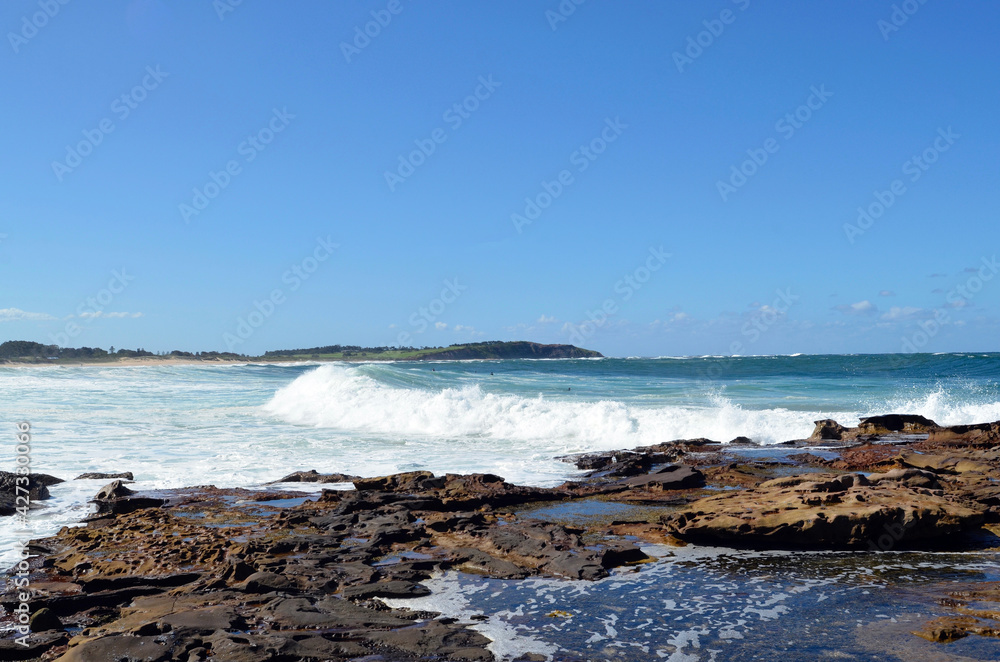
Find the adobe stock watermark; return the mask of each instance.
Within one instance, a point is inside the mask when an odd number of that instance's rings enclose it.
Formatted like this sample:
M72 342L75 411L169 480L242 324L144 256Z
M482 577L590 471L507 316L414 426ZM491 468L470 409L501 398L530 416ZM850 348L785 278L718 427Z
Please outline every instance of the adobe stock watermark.
M373 39L377 38L382 32L392 22L393 18L403 11L401 0L389 0L384 9L370 11L372 20L365 23L363 27L359 25L355 26L353 38L350 43L346 41L340 42L340 49L349 65L355 57L371 44Z
M286 291L281 287L274 287L263 300L254 300L250 312L236 318L234 332L223 332L222 339L229 352L235 352L237 347L247 341L275 312L277 308L287 301ZM311 253L288 268L281 276L281 282L288 286L288 292L295 292L311 277L319 270L320 266L330 258L339 247L328 235L326 238L316 237L316 244Z
M227 14L234 12L236 8L242 4L243 0L213 0L212 5L220 21L224 21Z
M27 421L21 421L16 424L15 465L15 511L18 530L25 532L30 531L28 516L31 505L30 483L31 467L31 424ZM17 592L13 594L18 604L15 608L11 609L15 633L20 636L13 641L25 648L29 647L28 638L30 634L30 601L33 596L30 584L29 542L17 540L14 545L19 548L20 559L11 569L10 583Z
M192 196L190 204L180 202L178 209L185 224L205 210L216 197L232 183L233 179L242 173L243 165L238 159L231 159L218 171L208 171L209 181L192 189ZM284 131L296 116L288 112L287 107L280 110L274 108L267 124L255 133L247 136L236 148L237 154L243 157L243 163L251 163L274 140L277 135Z
M460 283L457 277L444 280L442 289L438 297L431 300L427 306L422 306L409 316L408 321L415 334L423 333L429 328L430 324L437 322L451 304L455 302L468 287ZM396 343L400 346L409 346L413 338L410 332L404 331L398 334Z
M697 59L720 38L728 26L734 23L738 15L732 10L727 8L720 12L718 18L708 19L701 22L705 29L692 36L687 37L686 46L682 52L674 51L672 55L675 65L680 73L684 72L685 68L693 63ZM742 13L751 5L751 0L732 0Z
M723 201L728 201L729 197L748 182L768 161L772 155L778 152L781 145L776 137L768 137L761 146L745 150L748 158L739 164L731 167L728 180L717 180L716 187ZM775 123L773 130L787 142L813 117L814 112L822 108L833 94L826 89L825 84L821 84L818 88L814 85L810 88L810 94L803 103L793 111L786 114Z
M592 336L609 321L611 317L618 313L622 303L629 301L652 278L653 274L660 270L672 256L661 247L650 247L644 262L615 282L613 289L617 297L607 297L596 310L585 310L587 320L579 324L566 323L562 330L568 333L571 342L579 346Z
M414 174L449 136L448 132L443 128L438 127L431 131L428 138L419 138L414 140L415 149L406 154L399 154L396 172L385 171L384 176L390 192L395 192L396 188ZM488 100L502 83L495 81L491 73L485 77L479 76L477 85L470 94L461 101L453 104L442 114L442 121L448 125L452 132L456 131L479 109L481 102Z
M741 327L741 335L751 344L755 343L762 335L776 324L800 298L801 296L792 294L789 286L783 290L777 289L776 296L771 305L763 305L752 318ZM736 341L731 344L729 349L731 354L742 354L745 348L742 342Z
M105 137L116 129L116 125L112 117L105 117L92 129L82 130L83 139L74 145L66 145L66 157L61 161L53 161L51 165L57 180L61 183L66 175L71 173L104 141ZM110 105L110 111L121 121L125 121L139 105L148 98L149 93L157 89L170 74L162 71L159 64L154 67L148 65L145 69L146 73L138 84L125 93L116 98Z
M922 6L926 4L927 0L904 0L901 3L892 5L892 10L888 20L880 19L876 25L883 37L883 40L887 42L891 34L898 31L907 23L911 16L917 13Z
M876 189L873 193L874 201L857 208L858 218L854 224L846 223L842 227L847 239L851 244L855 243L856 238L866 233L908 190L903 178L899 178L892 181L884 191ZM932 143L919 154L907 159L901 166L902 174L913 184L939 160L941 154L949 150L962 135L953 132L951 125L946 129L938 128L937 136Z
M40 10L28 15L22 16L20 29L17 33L8 31L8 40L15 54L19 53L21 48L37 35L41 29L48 25L50 20L60 13L63 6L69 4L70 0L40 0L36 3Z
M952 317L947 308L960 309L968 306L988 282L992 281L1000 270L996 254L989 258L985 257L981 258L981 266L962 283L952 288L945 296L946 304L933 310L931 317L917 323L918 329L912 333L901 337L901 353L905 354L918 352L928 344L941 330L943 326L952 322Z
M770 305L762 305L740 329L740 334L744 340L734 340L728 348L731 357L742 355L767 332L775 326L785 317L790 309L799 302L801 296L791 293L791 287L775 290L776 297ZM716 358L699 370L702 376L698 381L699 386L706 387L722 377L726 370L728 364L724 360Z
M575 12L578 6L582 5L587 0L561 0L554 10L550 9L545 11L545 17L549 24L552 31L556 31L560 23L566 22Z
M576 181L572 170L567 168L560 171L552 181L543 180L540 185L542 190L534 196L525 198L524 212L511 214L511 220L518 234L523 233L523 227L540 218L545 209L549 208L553 202L563 195L567 188L573 185ZM582 145L569 156L570 163L579 174L583 172L606 151L607 147L618 139L629 125L622 122L618 116L613 120L606 117L605 125L598 135L586 144Z
M85 329L73 320L79 318L84 320L83 324L87 325L91 324L93 320L101 317L108 306L135 280L135 276L128 274L125 268L113 270L106 286L98 291L95 295L87 297L75 308L75 316L68 321L61 332L49 335L49 339L52 344L62 347L70 347L70 341L80 335Z

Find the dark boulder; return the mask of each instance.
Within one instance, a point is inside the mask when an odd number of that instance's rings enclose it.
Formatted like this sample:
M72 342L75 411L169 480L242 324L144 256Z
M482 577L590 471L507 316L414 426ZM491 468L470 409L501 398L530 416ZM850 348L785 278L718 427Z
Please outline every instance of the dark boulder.
M350 475L339 473L321 474L314 470L298 471L287 475L277 480L265 484L267 485L291 482L328 483L346 483L361 479L357 476Z
M136 494L133 490L127 488L122 480L116 480L101 488L95 496L93 500L107 500L120 498Z
M76 477L75 480L92 479L110 480L115 479L122 479L130 481L134 480L133 472L109 473L92 472L82 474Z
M341 594L344 598L353 599L365 599L377 597L394 598L412 598L430 595L431 591L425 586L418 583L395 580L347 587L341 589Z
M63 630L63 624L55 613L50 608L40 608L31 615L29 622L29 627L32 632L41 632L53 630Z
M901 433L918 434L927 433L940 427L935 422L920 415L891 414L862 418L858 427L859 434L872 434L881 435L893 433Z
M10 472L0 471L0 516L14 515L18 506L24 507L24 500L18 501L18 497L27 497L29 502L44 500L50 496L47 486L64 482L63 480L46 474L31 474L24 476ZM25 484L24 478L28 478Z
M443 486L444 478L435 478L433 473L426 471L414 471L378 477L356 479L352 481L356 489L360 491L401 492L416 492Z
M841 440L848 429L841 425L836 421L832 419L824 419L815 422L815 429L808 439L815 440Z
M274 591L279 591L283 592L293 589L293 585L289 579L283 575L270 572L255 572L248 577L244 583L243 588L248 593L268 593Z
M695 488L705 486L705 478L701 471L689 466L675 465L662 468L652 473L628 478L619 483L631 487L648 488L665 490Z
M166 504L166 499L136 496L127 496L129 497L95 500L98 510L91 518L98 518L106 516L128 514L140 510L152 508L159 508Z

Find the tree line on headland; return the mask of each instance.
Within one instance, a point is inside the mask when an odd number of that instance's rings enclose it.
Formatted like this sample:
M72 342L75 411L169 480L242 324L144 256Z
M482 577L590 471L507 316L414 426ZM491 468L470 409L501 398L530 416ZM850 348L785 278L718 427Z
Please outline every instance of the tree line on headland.
M29 341L14 340L0 344L0 359L34 359L45 360L68 359L104 359L171 356L217 358L241 358L243 356L227 352L205 352L193 353L176 350L168 353L157 354L141 348L133 350L129 349L116 349L112 346L109 350L88 347L72 348L50 345Z
M71 348L19 340L11 340L0 344L0 361L17 362L56 362L60 361L107 362L130 358L184 358L214 361L223 360L256 360L273 361L306 360L444 360L542 358L586 358L601 357L600 353L569 345L551 344L547 345L524 341L491 341L451 345L447 347L366 347L354 345L330 345L310 348L268 351L259 356L214 351L190 352L176 350L169 352L154 353L143 349L106 349L89 347Z

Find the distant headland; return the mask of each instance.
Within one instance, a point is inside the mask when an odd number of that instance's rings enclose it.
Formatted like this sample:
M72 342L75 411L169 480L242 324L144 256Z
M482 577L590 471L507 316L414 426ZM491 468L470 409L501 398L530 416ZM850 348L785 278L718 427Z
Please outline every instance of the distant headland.
M81 364L126 365L144 365L169 363L277 362L340 361L346 362L517 359L597 358L604 356L598 352L566 344L543 344L526 341L490 341L452 345L445 347L366 347L350 345L332 345L309 348L268 351L258 356L216 351L190 352L177 350L159 353L138 349L68 348L28 341L12 340L0 344L0 365Z

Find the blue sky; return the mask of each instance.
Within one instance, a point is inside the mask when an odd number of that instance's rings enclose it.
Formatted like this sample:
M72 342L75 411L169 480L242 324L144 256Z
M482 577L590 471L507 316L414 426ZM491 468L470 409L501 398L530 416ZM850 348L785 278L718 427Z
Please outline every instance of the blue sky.
M613 355L656 355L996 350L1000 279L995 279L1000 147L997 28L1000 9L995 3L785 2L454 2L264 3L71 2L18 0L0 5L5 130L0 135L0 337L81 346L255 352L327 344L434 345L488 338L572 342Z

